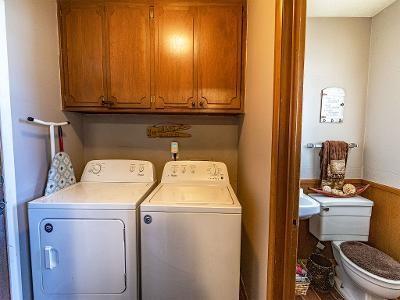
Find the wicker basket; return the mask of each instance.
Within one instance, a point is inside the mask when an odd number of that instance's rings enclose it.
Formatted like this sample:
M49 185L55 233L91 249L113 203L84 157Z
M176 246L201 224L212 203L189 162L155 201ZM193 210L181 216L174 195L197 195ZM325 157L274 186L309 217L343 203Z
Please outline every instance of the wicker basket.
M298 296L302 295L306 295L309 287L310 285L310 280L306 277L304 277L304 279L305 281L298 282L296 281L295 291L295 295Z
M329 259L322 255L313 253L310 257L307 262L306 268L307 266L308 276L310 277L312 285L315 289L321 292L328 292L333 288L334 284L334 267L332 263Z

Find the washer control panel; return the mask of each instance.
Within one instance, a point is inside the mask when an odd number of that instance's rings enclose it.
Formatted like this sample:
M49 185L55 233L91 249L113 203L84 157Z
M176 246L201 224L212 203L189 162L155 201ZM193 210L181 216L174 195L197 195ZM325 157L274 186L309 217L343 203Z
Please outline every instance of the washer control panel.
M181 182L220 182L229 183L229 180L227 168L225 164L221 162L203 161L169 161L165 166L163 171L162 182L166 183Z
M88 162L84 170L81 180L83 182L131 182L151 182L155 181L155 172L153 164L147 161L131 160L95 160Z

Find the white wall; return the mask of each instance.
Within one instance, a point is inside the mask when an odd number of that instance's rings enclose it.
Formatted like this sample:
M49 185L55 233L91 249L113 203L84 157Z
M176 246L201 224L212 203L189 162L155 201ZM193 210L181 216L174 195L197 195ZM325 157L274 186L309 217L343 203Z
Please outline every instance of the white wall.
M396 1L393 5L387 8L372 19L372 24L370 65L367 108L366 119L366 130L364 168L364 178L379 183L398 188L400 188L400 85L400 1Z
M46 129L28 124L24 121L28 115L43 119L58 121L68 119L73 123L65 131L65 138L64 142L66 151L70 153L77 173L81 173L83 148L81 136L82 132L81 117L76 115L66 115L61 112L59 69L58 55L59 53L57 28L56 0L12 0L6 2L6 23L8 46L11 105L13 125L15 166L17 191L20 238L21 268L23 284L24 299L31 299L31 281L26 202L42 195L49 165L49 151L48 134Z
M301 160L301 178L319 178L320 174L318 150L305 148L306 143L319 143L326 140L340 140L357 143L361 147L350 151L346 178L361 178L363 165L363 151L365 124L365 106L367 95L369 48L371 18L308 18L307 23L304 87L302 140L303 146ZM321 90L327 87L343 87L346 91L344 124L323 124L319 122L321 101Z
M269 210L270 188L273 102L275 15L275 1L269 0L248 0L248 31L245 114L241 127L239 141L238 180L239 192L238 196L243 208L242 253L241 271L247 293L250 300L266 299L268 246Z
M18 218L16 190L16 183L14 163L14 155L12 122L9 77L6 30L5 9L5 4L4 0L0 0L0 106L1 138L1 160L4 183L3 182L4 191L4 195L6 203L6 233L7 245L8 267L9 279L9 289L2 292L7 293L12 292L15 299L22 299L22 286L19 255L20 252L19 241ZM4 274L3 278L8 276ZM7 272L5 269L1 271ZM0 292L0 299L2 293Z

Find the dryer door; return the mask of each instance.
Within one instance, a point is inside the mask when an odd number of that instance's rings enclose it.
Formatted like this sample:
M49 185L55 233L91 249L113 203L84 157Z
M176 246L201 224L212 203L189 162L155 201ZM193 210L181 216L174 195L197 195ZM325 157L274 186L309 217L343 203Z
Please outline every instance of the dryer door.
M124 223L120 220L69 219L45 219L40 223L41 264L43 291L48 294L119 294L126 289L125 274L125 233Z

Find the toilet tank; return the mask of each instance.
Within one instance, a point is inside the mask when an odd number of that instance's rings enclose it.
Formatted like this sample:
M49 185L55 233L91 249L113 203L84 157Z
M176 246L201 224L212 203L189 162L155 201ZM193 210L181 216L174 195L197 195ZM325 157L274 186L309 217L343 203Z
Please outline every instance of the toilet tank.
M314 194L310 194L311 197L320 203L320 213L312 217L309 222L309 230L318 240L323 241L368 241L370 224L373 202L360 196L349 198L335 198Z

